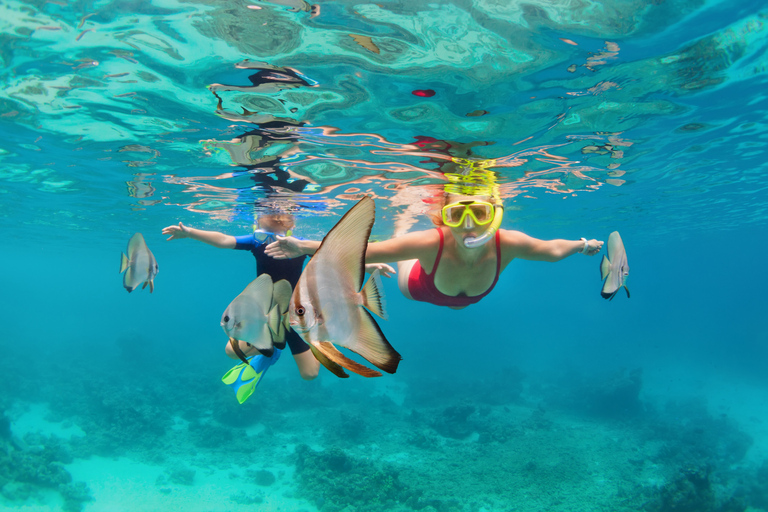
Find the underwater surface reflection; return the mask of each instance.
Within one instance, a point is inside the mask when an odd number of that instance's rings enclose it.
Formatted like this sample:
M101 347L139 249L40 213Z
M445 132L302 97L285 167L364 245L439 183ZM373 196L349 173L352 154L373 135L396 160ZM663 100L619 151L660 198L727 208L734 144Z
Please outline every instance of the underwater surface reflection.
M768 210L766 7L760 2L624 1L307 2L303 0L100 2L9 0L0 4L0 208L4 297L0 315L0 509L38 511L186 510L409 511L441 512L611 510L723 512L768 510L768 406L764 365L766 359L764 235ZM374 379L338 379L321 367L320 378L304 382L288 356L276 363L248 401L240 405L220 378L233 363L223 355L222 311L256 275L249 255L166 241L161 229L176 222L233 235L251 234L260 214L282 212L296 217L295 236L318 241L360 199L369 195L377 205L372 240L433 227L431 217L445 189L485 179L506 205L502 229L518 229L539 239L599 237L619 229L632 261L632 298L601 299L598 258L573 257L554 266L516 260L484 301L459 312L402 299L395 279L382 280L390 317L379 326L403 357L396 374ZM124 292L116 256L139 231L160 267L151 289Z

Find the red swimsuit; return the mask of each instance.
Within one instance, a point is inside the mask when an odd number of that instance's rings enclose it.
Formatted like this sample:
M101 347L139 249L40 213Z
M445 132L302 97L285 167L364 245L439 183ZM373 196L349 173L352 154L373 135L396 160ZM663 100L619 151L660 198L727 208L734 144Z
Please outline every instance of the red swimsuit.
M442 229L438 228L440 236L440 241L438 253L431 273L427 274L417 260L411 269L408 279L408 289L413 299L418 301L427 302L438 306L461 307L467 306L478 302L492 291L498 280L500 272L501 255L499 231L497 231L495 237L497 262L496 263L496 274L493 283L483 294L472 296L461 294L457 296L448 296L438 290L434 281L434 276L440 261L444 244L444 235Z

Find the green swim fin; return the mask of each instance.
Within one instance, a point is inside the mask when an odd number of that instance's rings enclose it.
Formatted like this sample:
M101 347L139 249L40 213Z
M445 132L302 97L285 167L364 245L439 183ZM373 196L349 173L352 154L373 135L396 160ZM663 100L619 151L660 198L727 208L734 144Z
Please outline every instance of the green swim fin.
M268 358L262 355L259 355L248 358L250 364L241 363L229 370L222 378L222 382L232 387L235 391L237 400L241 404L253 394L261 379L269 367L277 361L282 350L275 349L273 355Z

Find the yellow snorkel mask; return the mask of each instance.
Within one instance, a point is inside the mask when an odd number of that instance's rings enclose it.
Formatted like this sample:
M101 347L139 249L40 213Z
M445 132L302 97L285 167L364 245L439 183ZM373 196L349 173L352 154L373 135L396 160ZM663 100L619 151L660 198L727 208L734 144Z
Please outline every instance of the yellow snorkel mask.
M488 202L469 200L465 200L445 205L441 211L443 223L450 227L458 227L468 218L472 219L476 225L482 226L492 223L494 216L494 205Z
M488 168L495 165L495 160L471 160L460 158L452 158L453 162L460 166L460 173L446 173L449 183L444 186L445 193L459 195L485 195L493 198L493 203L480 201L461 201L447 205L442 210L443 222L450 227L457 227L469 217L479 226L488 225L487 229L480 235L476 237L469 237L464 240L465 247L474 248L482 246L494 237L502 222L504 209L499 196L499 191L495 176Z

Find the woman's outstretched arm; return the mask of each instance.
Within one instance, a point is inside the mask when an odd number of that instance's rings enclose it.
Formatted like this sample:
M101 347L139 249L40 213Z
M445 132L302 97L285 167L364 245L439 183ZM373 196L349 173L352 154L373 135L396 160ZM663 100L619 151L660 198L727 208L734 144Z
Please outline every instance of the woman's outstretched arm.
M538 261L556 262L578 253L593 256L599 253L604 242L595 239L567 240L563 239L541 240L531 237L519 231L501 230L502 256L508 260L515 258Z

